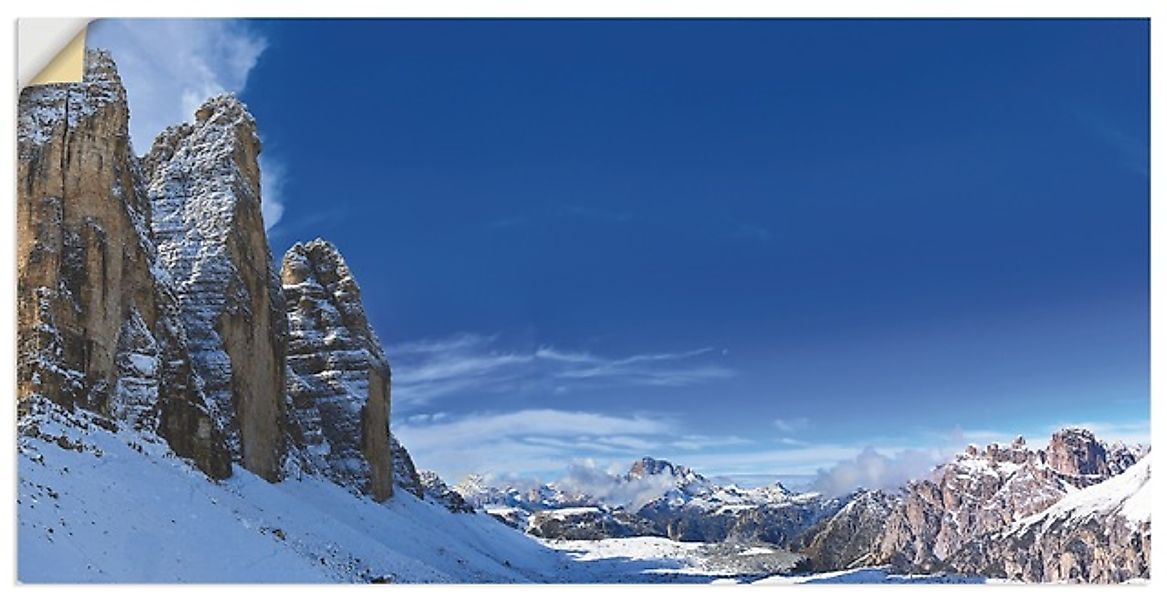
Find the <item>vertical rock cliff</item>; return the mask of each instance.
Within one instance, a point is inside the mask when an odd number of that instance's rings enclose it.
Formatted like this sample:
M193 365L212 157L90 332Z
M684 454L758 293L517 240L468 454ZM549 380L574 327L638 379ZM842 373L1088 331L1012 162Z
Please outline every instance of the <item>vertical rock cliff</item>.
M198 379L191 371L191 358L175 292L158 259L158 252L149 234L151 207L129 139L126 94L109 54L90 51L86 56L86 69L82 83L29 87L21 93L18 116L17 272L18 276L18 397L21 415L28 415L42 399L67 409L80 408L117 418L134 427L162 435L179 455L190 457L211 476L225 477L232 471L224 437L212 419Z
M380 501L392 495L394 466L388 430L390 407L390 366L365 313L358 284L334 244L319 240L294 245L283 257L281 276L288 312L288 387L305 459L311 467L339 483L369 494Z
M265 235L260 206L260 179L257 158L260 148L255 122L245 106L230 94L209 99L196 112L194 122L171 127L161 134L142 161L152 208L151 225L161 262L173 279L198 376L202 379L213 417L226 436L233 458L268 480L279 480L287 450L285 420L285 353L287 331L284 304Z
M162 131L145 157L135 157L128 134L129 106L116 67L107 52L89 51L84 82L26 88L20 98L18 153L18 393L22 430L34 435L36 419L52 410L96 412L111 429L125 425L164 438L178 455L191 458L210 477L228 477L235 462L271 481L282 479L286 470L300 465L380 501L391 496L395 480L421 498L424 492L410 458L389 434L390 372L388 360L367 320L356 281L334 246L319 240L293 247L283 261L282 280L273 265L260 210L259 139L253 117L231 94L208 99L189 122Z

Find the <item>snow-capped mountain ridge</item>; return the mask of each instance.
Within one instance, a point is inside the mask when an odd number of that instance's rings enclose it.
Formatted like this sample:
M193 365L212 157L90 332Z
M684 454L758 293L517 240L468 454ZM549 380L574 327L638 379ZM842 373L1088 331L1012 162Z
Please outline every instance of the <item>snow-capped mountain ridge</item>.
M975 565L988 565L986 556L973 557L965 548L971 541L1004 531L1073 495L1091 491L1126 472L1148 450L1144 447L1101 442L1088 430L1077 428L1056 431L1044 448L1031 448L1021 437L1008 445L990 444L983 449L972 445L935 469L927 477L908 483L899 493L838 514L808 531L802 542L815 568L833 570L858 566L891 565L900 572L929 572L949 568L955 556L962 556L962 572L983 574ZM835 532L856 531L863 535L837 536ZM1039 572L1026 572L1023 577L1043 577ZM1111 575L1099 573L1094 579L1105 579Z
M794 494L779 483L748 489L734 484L721 484L685 466L650 457L645 457L632 463L624 473L612 476L606 494L597 497L582 491L572 490L570 481L543 483L523 490L507 484L493 487L483 475L471 475L455 488L470 504L493 514L505 522L540 536L571 539L597 539L601 537L652 534L684 541L722 541L729 538L758 539L770 542L785 542L818 519L836 509L840 502L814 493ZM581 513L565 509L591 507L597 510ZM565 519L573 527L563 527Z
M945 567L958 572L983 574L1013 580L1110 583L1150 578L1149 556L1151 507L1150 485L1151 457L1148 452L1138 462L1121 473L1094 485L1071 491L1050 507L1021 519L1004 530L989 533L970 540L948 559Z

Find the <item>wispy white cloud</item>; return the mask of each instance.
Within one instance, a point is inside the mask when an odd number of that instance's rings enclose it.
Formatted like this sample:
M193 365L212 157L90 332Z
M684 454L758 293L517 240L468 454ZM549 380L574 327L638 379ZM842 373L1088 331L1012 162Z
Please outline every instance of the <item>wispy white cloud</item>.
M738 446L749 443L749 440L738 436L732 435L713 436L700 434L687 434L671 442L670 446L674 448L686 451L697 451L715 447Z
M778 418L773 421L773 425L782 432L789 434L806 429L810 423L809 419L805 417L793 417L789 418Z
M820 470L815 480L810 484L810 488L830 496L842 495L860 488L894 491L910 480L919 477L947 459L946 455L938 450L905 449L894 453L882 453L873 448L867 447L854 457L840 461L830 468Z
M492 393L507 393L522 390L559 394L581 387L632 386L683 386L730 377L734 374L730 368L701 361L717 354L708 348L682 352L645 354L612 358L581 351L566 351L546 346L524 349L499 349L498 337L463 333L445 338L415 341L394 345L390 350L394 368L395 399L404 407L420 405L441 397L471 390Z
M283 195L286 178L286 170L282 163L269 157L266 153L259 156L259 163L261 174L261 210L266 229L270 230L282 218L284 211Z
M135 152L142 154L149 150L157 134L170 125L191 120L195 111L207 98L226 92L240 93L245 89L250 75L268 45L267 40L245 21L232 19L102 19L90 25L87 35L87 46L107 49L112 53L127 91L130 109L130 133ZM276 157L266 154L261 158L264 221L269 229L281 219L284 207L281 198L284 170Z
M649 475L634 479L627 479L623 477L627 465L614 464L607 468L602 468L594 460L587 459L573 462L556 482L560 489L575 493L583 493L601 500L610 505L623 506L632 511L638 510L644 505L658 497L675 484L674 480L665 473Z
M667 444L677 429L676 424L668 419L644 415L614 416L591 412L548 409L530 409L503 413L479 413L450 417L416 420L409 418L395 428L395 433L410 450L421 465L456 480L472 472L497 473L511 472L524 473L558 471L575 459L606 456L614 458L636 456L651 448Z

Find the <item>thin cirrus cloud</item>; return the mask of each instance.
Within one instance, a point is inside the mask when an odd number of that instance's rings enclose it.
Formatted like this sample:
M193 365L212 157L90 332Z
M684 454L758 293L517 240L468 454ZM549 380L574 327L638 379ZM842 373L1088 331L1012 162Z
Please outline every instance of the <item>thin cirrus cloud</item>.
M616 415L593 412L541 408L504 412L465 413L454 418L444 413L406 416L394 425L394 433L415 457L425 457L419 467L434 470L455 483L472 472L505 479L529 479L535 474L547 475L560 472L579 461L599 461L627 466L632 460L647 455L674 459L692 451L709 451L746 444L748 440L735 436L717 436L688 432L672 418L649 414Z
M396 344L392 351L395 403L406 408L427 404L435 399L472 390L476 393L509 393L525 391L559 394L573 389L618 386L684 386L734 376L732 369L708 362L718 353L709 348L679 352L642 354L620 357L609 357L587 352L562 350L546 346L523 349L498 350L498 337L463 333L449 337Z
M785 433L792 433L806 429L810 424L809 419L802 417L795 417L793 418L778 418L773 421L773 424L776 428Z
M130 112L130 134L135 151L142 154L149 150L155 137L168 126L189 121L198 107L209 97L228 92L240 93L245 89L249 76L268 46L267 40L245 21L229 19L102 19L90 24L87 33L87 46L109 50L118 66L119 73L127 90ZM277 158L265 153L261 158L262 210L266 229L271 229L282 217L285 210L282 196L285 169Z
M668 419L649 415L615 416L593 412L550 409L528 409L511 412L466 414L458 417L428 418L406 417L393 431L415 456L426 458L421 467L435 470L445 477L456 481L470 473L518 473L551 472L561 470L573 460L585 457L626 457L638 455L663 440L671 439L677 430L676 424Z

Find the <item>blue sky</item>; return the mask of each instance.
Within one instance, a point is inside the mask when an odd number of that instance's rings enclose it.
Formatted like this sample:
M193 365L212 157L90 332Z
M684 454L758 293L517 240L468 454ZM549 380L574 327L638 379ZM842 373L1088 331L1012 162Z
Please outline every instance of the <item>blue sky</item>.
M1060 424L1089 424L1111 439L1148 440L1149 310L1149 31L1147 21L317 21L103 21L92 27L88 45L112 48L129 86L134 143L140 153L163 124L188 118L199 98L223 90L239 92L261 125L268 238L277 259L294 241L322 237L335 241L358 276L370 316L394 365L393 427L421 464L455 481L471 470L549 476L577 459L605 468L648 454L747 480L812 473L874 450L885 464L872 478L905 476L966 442L1004 441L1019 433L1041 440Z

